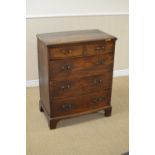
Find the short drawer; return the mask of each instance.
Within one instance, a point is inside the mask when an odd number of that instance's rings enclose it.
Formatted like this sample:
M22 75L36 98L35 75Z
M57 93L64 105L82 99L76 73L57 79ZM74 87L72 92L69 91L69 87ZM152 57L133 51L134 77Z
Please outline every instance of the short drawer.
M57 47L53 47L49 48L49 59L63 59L75 57L79 57L82 56L83 52L83 46L78 44L79 45L61 45Z
M106 90L108 91L104 91L86 95L76 98L77 97L72 98L62 99L63 100L57 99L59 100L54 100L52 101L52 105L51 109L53 114L53 116L62 116L72 114L83 112L90 111L99 108L103 107L110 104L110 91Z
M112 72L106 72L101 75L92 76L88 77L73 79L68 80L68 79L61 81L50 81L50 96L52 99L55 98L62 98L76 96L83 95L89 93L96 92L107 89L111 88L112 78Z
M116 44L112 41L97 41L99 42L87 43L85 47L84 54L86 56L97 55L101 55L105 53L114 52L114 44Z
M112 72L113 66L113 60L114 56L113 53L107 53L100 56L82 57L83 58L70 59L58 60L50 61L50 80L54 80L59 81L67 78L67 79L84 77L86 76L90 76L102 74L105 72Z

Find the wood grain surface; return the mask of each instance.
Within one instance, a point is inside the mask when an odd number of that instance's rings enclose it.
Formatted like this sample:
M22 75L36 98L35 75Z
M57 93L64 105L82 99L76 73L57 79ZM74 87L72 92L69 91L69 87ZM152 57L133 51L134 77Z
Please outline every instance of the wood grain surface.
M62 119L89 113L103 109L105 110L105 116L111 116L111 112L112 108L110 103L111 97L113 70L114 61L115 45L116 37L100 31L98 30L87 30L83 31L75 31L45 34L37 35L38 41L38 53L40 94L39 108L41 112L44 112L49 124L49 128L54 129L58 121Z

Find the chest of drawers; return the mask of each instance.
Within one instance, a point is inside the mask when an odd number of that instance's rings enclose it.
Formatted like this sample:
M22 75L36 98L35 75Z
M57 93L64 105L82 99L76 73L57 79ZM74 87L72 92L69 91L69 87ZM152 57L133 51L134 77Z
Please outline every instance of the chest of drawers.
M50 130L56 128L56 125L59 120L72 117L90 113L99 111L100 110L105 110L105 116L110 116L111 114L112 107L110 103L111 98L112 82L113 71L114 57L115 45L116 37L103 32L99 30L83 30L79 31L59 32L54 33L37 34L38 54L39 82L40 90L40 96L39 107L41 112L44 112L47 118Z

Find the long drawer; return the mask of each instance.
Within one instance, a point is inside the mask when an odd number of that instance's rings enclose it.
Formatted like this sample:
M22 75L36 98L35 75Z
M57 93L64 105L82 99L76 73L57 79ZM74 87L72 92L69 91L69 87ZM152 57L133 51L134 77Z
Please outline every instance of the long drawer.
M110 104L110 91L108 90L104 91L102 91L85 95L79 97L75 97L63 99L56 99L52 101L52 105L51 108L53 116L63 116L65 115L78 113L91 110L94 109L100 108L106 106Z
M74 78L78 78L88 76L90 76L102 74L105 72L107 72L112 71L113 67L113 61L114 57L113 53L107 53L97 56L85 57L72 59L56 60L51 61L49 62L50 70L49 68L50 76L50 80L55 80L59 81Z
M82 95L93 92L97 92L103 90L111 88L112 76L112 72L105 72L101 75L92 76L88 77L84 77L79 79L77 78L68 80L56 81L51 81L50 84L50 97L53 98L60 98L76 96Z

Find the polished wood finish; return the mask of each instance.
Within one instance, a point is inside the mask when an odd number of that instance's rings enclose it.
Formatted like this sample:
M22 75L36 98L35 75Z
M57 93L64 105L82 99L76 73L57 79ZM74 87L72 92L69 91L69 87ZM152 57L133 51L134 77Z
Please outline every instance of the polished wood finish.
M105 117L107 117L111 116L112 107L109 107L105 109Z
M49 115L51 113L50 109L49 90L49 69L48 54L47 50L48 51L47 47L45 46L43 42L41 42L38 38L38 62L39 78L40 94L40 104L43 103Z
M59 32L49 33L39 34L38 33L37 38L43 42L44 42L45 45L49 47L52 46L67 44L71 43L75 43L93 41L100 41L102 40L107 41L112 40L116 40L117 38L111 35L99 30L95 29L96 30L85 30L73 31Z
M113 53L107 53L109 54L104 54L91 57L86 57L70 59L65 59L57 61L58 60L51 61L49 62L50 72L50 79L55 80L63 80L67 78L68 79L78 78L83 77L97 75L102 74L106 72L111 72L111 71L113 67L113 60L114 58Z
M49 49L49 58L52 59L63 59L67 58L74 57L82 56L83 48L80 44L78 45L63 45L58 47L54 47Z
M41 34L37 35L38 43L38 59L40 94L39 108L41 112L44 112L47 118L50 130L56 128L57 122L64 119L81 115L99 111L100 110L105 110L105 116L110 116L112 109L110 101L111 99L112 79L113 73L114 56L115 46L116 37L100 31L98 30L82 30L84 31L79 31L59 32L55 33Z
M104 73L100 75L98 75L86 77L81 78L67 79L60 81L51 81L50 84L50 93L51 98L55 99L56 98L66 98L74 96L78 96L86 94L93 92L100 91L101 89L105 90L106 89L111 89L111 83L112 77L111 72L107 72L106 74Z
M63 99L55 99L53 100L52 109L52 116L63 116L65 115L77 113L91 110L91 109L103 107L109 104L110 100L110 97L109 90L105 91L104 91L92 93L76 97L67 98Z
M112 41L95 41L93 42L89 42L69 44L65 44L51 47L50 49L49 47L49 58L52 59L63 59L77 57L89 56L98 55L111 52L113 51L114 45Z

